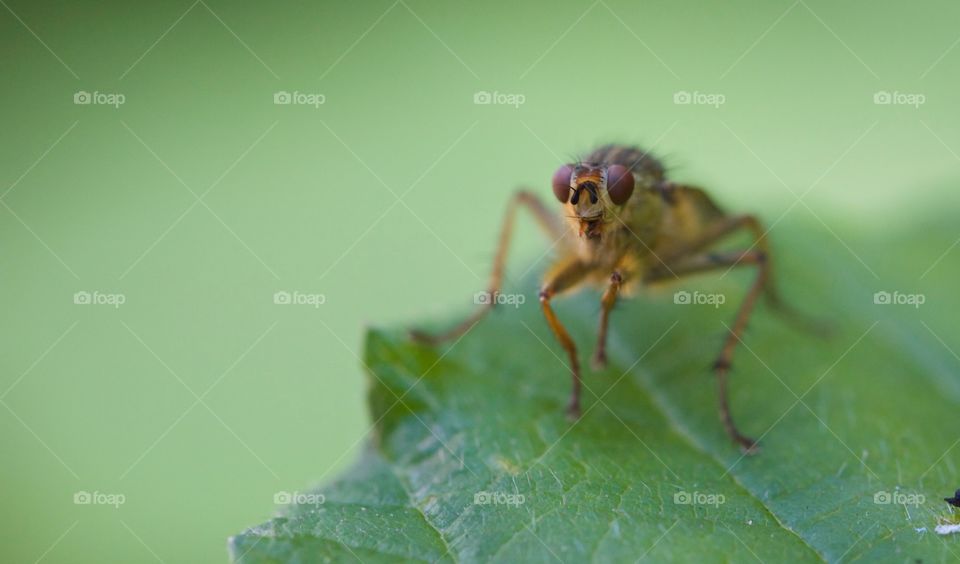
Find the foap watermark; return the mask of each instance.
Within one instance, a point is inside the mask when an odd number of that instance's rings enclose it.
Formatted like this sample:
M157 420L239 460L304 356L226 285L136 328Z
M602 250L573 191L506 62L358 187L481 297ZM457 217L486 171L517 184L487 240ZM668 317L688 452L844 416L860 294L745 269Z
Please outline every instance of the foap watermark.
M504 93L496 91L479 91L474 93L472 102L476 105L503 105L512 106L516 109L525 103L525 95L517 93Z
M293 492L285 491L279 491L274 494L273 498L275 505L321 505L325 503L325 494L294 491Z
M477 292L474 296L474 303L477 305L511 305L517 308L524 304L526 300L525 295L521 294L513 294L497 292Z
M108 493L96 491L92 492L84 491L78 491L73 494L73 502L77 505L103 505L112 506L117 509L126 502L126 498L124 494L118 493Z
M683 90L674 93L673 98L674 105L705 105L717 108L725 103L726 100L725 95L718 93L710 93L695 91L691 92Z
M878 91L873 94L873 101L875 105L903 105L912 106L916 109L926 101L926 96L921 93L907 93L896 91Z
M874 503L878 505L909 505L918 506L925 503L925 496L922 494L909 494L897 491L890 492L886 491L877 491L873 497Z
M311 106L318 108L326 102L326 98L324 94L318 93L307 93L296 91L291 92L287 91L278 91L273 94L273 100L275 105L302 105Z
M873 299L874 304L879 305L911 305L918 309L922 305L926 302L925 294L917 293L916 294L902 293L898 291L891 292L885 291L874 292Z
M474 494L474 505L503 505L517 507L525 503L525 495L518 493L481 491Z
M718 308L725 303L726 299L724 294L720 293L703 293L698 291L690 292L683 290L675 292L673 299L674 303L680 305L710 305Z
M92 292L80 291L73 294L73 303L77 305L106 305L118 308L126 302L126 296L121 293L104 293L96 290Z
M699 491L690 492L682 490L673 495L674 504L681 505L690 505L711 506L718 507L726 502L725 495L721 494L698 492Z
M124 94L120 93L112 93L95 91L91 92L81 90L74 93L73 98L74 105L102 105L113 106L115 109L124 104L126 99Z
M281 290L273 293L273 302L277 305L302 305L311 306L317 308L326 303L326 298L325 294L313 293L306 293L295 290L291 292Z

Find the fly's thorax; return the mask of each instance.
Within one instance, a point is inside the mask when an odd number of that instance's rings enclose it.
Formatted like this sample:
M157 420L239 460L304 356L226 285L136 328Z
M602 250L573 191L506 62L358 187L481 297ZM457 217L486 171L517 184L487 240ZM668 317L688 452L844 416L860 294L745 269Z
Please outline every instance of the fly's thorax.
M666 209L665 203L659 190L648 186L639 187L631 199L621 212L620 216L622 231L628 235L624 243L632 254L645 255L656 245L657 239Z

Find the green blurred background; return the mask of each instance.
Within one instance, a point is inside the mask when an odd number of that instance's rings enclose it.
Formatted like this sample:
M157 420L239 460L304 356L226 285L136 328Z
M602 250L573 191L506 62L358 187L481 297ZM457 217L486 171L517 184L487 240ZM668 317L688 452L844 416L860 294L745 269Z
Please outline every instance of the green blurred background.
M676 178L709 186L728 208L756 211L779 231L821 230L859 276L916 285L925 264L927 288L949 288L957 271L952 238L935 238L908 268L885 260L890 233L920 233L928 221L952 222L960 200L960 114L957 110L960 5L954 2L593 2L221 2L125 3L3 1L0 11L3 139L0 166L0 309L0 401L0 561L215 562L225 560L225 538L270 516L276 492L297 491L331 477L353 462L368 428L359 351L364 327L447 317L468 308L485 279L504 205L513 189L524 184L544 192L558 161L610 140L645 144L662 154ZM544 242L527 224L515 242L511 273L540 268ZM120 508L73 503L79 491L124 495ZM324 295L320 307L274 304L277 291ZM124 295L123 306L74 304L80 291ZM323 95L323 105L274 104L277 92ZM523 96L523 105L474 104L478 91ZM123 95L121 106L73 102L81 92ZM723 96L721 106L674 103L682 92ZM889 92L896 103L922 96L922 105L874 103L878 92Z

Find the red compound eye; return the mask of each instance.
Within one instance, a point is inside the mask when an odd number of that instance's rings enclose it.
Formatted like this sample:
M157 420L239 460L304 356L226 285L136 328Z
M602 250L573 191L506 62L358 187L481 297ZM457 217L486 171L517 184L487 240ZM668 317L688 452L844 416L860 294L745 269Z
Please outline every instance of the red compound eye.
M632 173L625 167L621 165L613 165L607 168L607 190L612 202L617 205L622 205L627 202L634 190L634 178Z
M562 203L567 203L571 194L571 177L573 173L573 167L570 165L562 165L554 174L552 180L552 186L553 192L557 199Z

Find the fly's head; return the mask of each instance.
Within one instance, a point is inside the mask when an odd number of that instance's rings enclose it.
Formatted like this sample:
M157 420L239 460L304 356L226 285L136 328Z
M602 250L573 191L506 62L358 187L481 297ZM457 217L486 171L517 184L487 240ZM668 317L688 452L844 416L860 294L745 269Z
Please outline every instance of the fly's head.
M554 194L560 202L565 204L573 219L579 222L580 236L595 244L602 241L606 227L615 221L620 209L629 199L634 189L634 177L627 167L620 165L606 165L585 163L563 165L553 176L552 186Z

